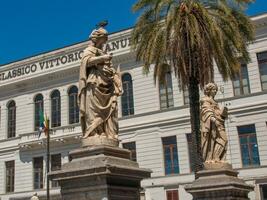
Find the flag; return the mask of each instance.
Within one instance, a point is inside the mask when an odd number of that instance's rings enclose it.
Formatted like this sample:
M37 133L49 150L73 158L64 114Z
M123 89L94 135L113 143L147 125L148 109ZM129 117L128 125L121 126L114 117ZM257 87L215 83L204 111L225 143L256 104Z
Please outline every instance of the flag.
M39 120L40 118L39 122L40 122L38 133L40 134L38 134L38 138L40 138L42 132L44 132L46 136L48 135L49 125L49 121L47 115L44 116L43 112L41 111L43 110L40 110L39 115Z

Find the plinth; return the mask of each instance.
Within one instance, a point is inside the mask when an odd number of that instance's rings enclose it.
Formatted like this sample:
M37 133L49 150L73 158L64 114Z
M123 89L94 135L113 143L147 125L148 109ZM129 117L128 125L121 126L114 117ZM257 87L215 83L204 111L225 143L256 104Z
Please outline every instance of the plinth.
M71 160L70 162L63 165L62 170L51 172L49 175L50 179L58 181L61 189L62 200L136 200L140 200L140 182L142 179L150 177L151 171L146 169L140 169L137 163L130 160L130 151L121 148L104 145L98 145L94 146L90 146L75 150L69 153Z
M185 190L193 196L193 200L249 200L248 193L254 189L254 187L245 183L246 182L238 177L238 172L232 169L231 165L227 163L218 163L216 164L206 164L205 169L196 173L196 180L192 184L185 187Z

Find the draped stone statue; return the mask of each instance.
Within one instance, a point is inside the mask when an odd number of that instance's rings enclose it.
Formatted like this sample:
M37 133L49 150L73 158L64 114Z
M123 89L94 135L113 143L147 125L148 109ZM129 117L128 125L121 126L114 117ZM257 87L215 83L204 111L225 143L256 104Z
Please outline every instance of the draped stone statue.
M122 94L122 87L120 73L114 69L111 61L112 55L106 53L103 49L103 45L107 42L108 34L102 25L101 26L92 32L89 38L89 45L84 51L83 56L81 61L79 82L78 101L80 112L80 120L83 134L83 138L82 142L83 146L88 146L92 145L105 144L113 146L118 146L118 112L117 97Z
M200 103L201 107L200 115L201 121L201 142L203 159L205 163L217 163L219 162L224 163L226 158L227 146L228 141L225 129L225 120L228 114L228 109L225 107L220 108L218 104L214 99L218 89L217 85L213 83L208 83L204 88L204 92L205 96L201 99Z

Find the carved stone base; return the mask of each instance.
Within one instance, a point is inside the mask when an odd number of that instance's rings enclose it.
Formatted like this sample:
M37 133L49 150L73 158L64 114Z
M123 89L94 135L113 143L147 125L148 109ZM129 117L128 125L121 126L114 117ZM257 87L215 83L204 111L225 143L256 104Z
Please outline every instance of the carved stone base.
M206 167L210 169L203 170L196 173L196 180L192 184L185 187L185 189L188 193L192 194L194 200L249 200L248 193L253 190L254 187L245 183L242 179L238 178L238 172L229 167L230 164L226 164L227 168L226 169L222 168L220 170L218 162L215 166L210 166L213 164L210 164Z
M119 141L115 139L110 139L105 137L93 136L94 137L83 138L82 141L82 147L87 147L92 146L103 145L107 146L118 147L119 145Z
M207 170L214 170L227 169L231 170L233 169L231 164L230 164L226 162L217 162L213 163L205 162L204 165L204 169Z
M130 160L130 151L117 147L103 146L99 145L97 146L92 146L85 148L78 149L69 153L71 159L70 163L64 164L61 169L63 170L51 172L49 175L50 179L58 181L61 188L62 200L127 200L140 200L140 182L142 179L150 177L151 171L146 169L140 169L137 163Z

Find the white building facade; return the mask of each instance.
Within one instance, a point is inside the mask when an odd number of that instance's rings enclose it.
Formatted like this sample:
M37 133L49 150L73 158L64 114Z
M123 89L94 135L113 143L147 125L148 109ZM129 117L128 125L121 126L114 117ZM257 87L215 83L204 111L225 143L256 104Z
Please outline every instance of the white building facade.
M69 161L68 152L80 146L81 131L76 102L80 60L83 50L87 45L87 41L4 65L0 67L0 200L17 199L29 199L36 191L41 199L45 199L46 143L46 138L43 134L39 137L38 130L40 109L48 115L53 130L51 134L51 166L52 170L60 169L61 165ZM180 90L177 80L171 72L167 74L167 86L154 84L153 72L144 76L142 69L142 63L136 63L134 54L130 50L130 29L110 34L107 50L114 54L113 62L116 67L120 67L123 82L124 94L119 100L119 137L121 141L121 146L132 150L132 159L136 160L142 168L148 168L152 170L152 177L142 181L143 191L142 196L147 200L188 200L192 199L191 195L185 192L184 186L191 183L194 179L194 175L191 171L190 152L191 147L189 106L188 105L188 92ZM234 81L224 82L215 68L215 81L220 89L217 95L217 99L221 105L228 105L230 116L226 124L229 140L228 160L246 182L255 186L255 190L248 195L253 200L267 199L267 14L251 17L257 29L255 42L249 46L251 62L242 64L241 72ZM52 199L60 199L60 190L56 183L51 183L51 193Z

